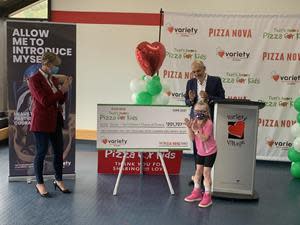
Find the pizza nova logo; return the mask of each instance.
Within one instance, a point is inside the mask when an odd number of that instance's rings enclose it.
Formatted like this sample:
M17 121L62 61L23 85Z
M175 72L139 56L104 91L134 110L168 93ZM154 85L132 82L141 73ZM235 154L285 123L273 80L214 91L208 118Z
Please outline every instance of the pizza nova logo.
M194 77L192 73L190 72L173 71L167 70L163 70L163 78L174 79L190 79Z
M252 38L252 33L251 29L237 29L219 28L209 28L208 31L208 36L211 37L220 37L231 38L229 37L238 38Z
M289 128L295 124L296 122L296 120L283 119L283 120L267 118L259 118L258 123L260 127L276 127L285 128Z
M263 52L262 55L262 60L265 61L300 61L300 53L286 52L288 53L280 52Z
M122 138L123 139L113 139L103 138L102 141L103 144L106 145L111 145L115 147L120 146L126 145L127 144L127 140Z
M185 37L196 35L198 32L198 28L192 27L193 26L189 27L185 26L186 27L178 27L171 25L173 24L167 23L166 25L166 29L169 34L174 34L179 35Z
M286 140L282 141L278 140L280 141L273 139L275 138L270 137L266 137L265 139L265 143L269 149L274 149L274 148L282 150L288 150L288 148L292 147L293 143Z
M282 83L280 82L286 83L290 85L295 85L295 84L300 82L300 75L282 75L276 72L277 71L273 71L272 70L271 75L272 80L279 83L279 82Z
M231 59L233 61L240 61L244 59L248 59L250 56L250 52L240 51L239 50L235 51L225 51L223 48L219 47L216 49L216 53L220 58L224 58Z
M300 39L300 34L299 29L291 28L287 29L283 28L274 28L272 31L268 32L263 32L263 39L281 40L283 39L286 40L296 40Z

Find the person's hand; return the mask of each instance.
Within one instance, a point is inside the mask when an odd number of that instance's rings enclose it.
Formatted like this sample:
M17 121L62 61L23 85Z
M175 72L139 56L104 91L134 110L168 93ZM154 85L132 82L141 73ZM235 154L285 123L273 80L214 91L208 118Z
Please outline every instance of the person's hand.
M196 119L194 120L193 121L193 122L191 126L192 131L195 132L199 130L201 126L203 121L201 120Z
M209 100L208 99L208 94L204 91L201 90L199 94L200 98L204 100L205 101Z
M70 86L71 86L73 78L70 76L68 77L69 85Z
M72 82L72 77L68 77L67 80L66 78L60 89L63 93L66 93L69 89L70 86Z
M189 100L193 102L196 96L196 92L192 90L189 90L188 94Z
M189 128L191 128L193 120L188 120L190 119L186 118L183 120L185 121L185 125Z

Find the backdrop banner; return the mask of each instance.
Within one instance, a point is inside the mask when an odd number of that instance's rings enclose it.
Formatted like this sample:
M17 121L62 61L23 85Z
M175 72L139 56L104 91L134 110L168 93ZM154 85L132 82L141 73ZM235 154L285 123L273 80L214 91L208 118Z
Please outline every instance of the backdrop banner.
M161 38L166 50L166 58L160 70L161 79L170 85L172 91L170 104L184 104L184 97L187 80L191 78L191 63L195 60L202 60L206 66L206 70L209 75L221 77L227 98L236 99L248 99L265 103L266 107L260 110L257 151L257 159L287 161L287 149L292 146L293 137L290 133L290 128L296 121L296 112L293 108L293 101L298 95L300 80L300 16L243 15L189 14L165 12Z
M63 61L59 69L59 74L69 75L73 77L72 87L68 93L68 98L66 102L63 106L64 110L63 114L65 121L63 132L64 139L63 170L64 174L75 174L75 113L76 61L76 25L46 23L24 22L13 22L11 21L7 23L7 64L8 86L9 130L9 177L28 176L34 175L33 166L33 161L35 153L35 142L33 134L29 130L31 119L31 110L32 102L31 97L26 80L36 72L40 68L41 56L46 51L50 51L59 55ZM50 175L54 172L52 164L53 151L49 143L49 150L45 160L44 169L44 174Z

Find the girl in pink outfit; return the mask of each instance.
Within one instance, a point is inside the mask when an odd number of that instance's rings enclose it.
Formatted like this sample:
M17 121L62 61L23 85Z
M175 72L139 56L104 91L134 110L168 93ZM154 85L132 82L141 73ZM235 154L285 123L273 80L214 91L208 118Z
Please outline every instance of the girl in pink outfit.
M203 102L195 103L194 110L194 119L185 119L186 126L188 127L188 133L191 140L195 140L197 150L196 165L196 169L195 173L193 177L194 183L194 187L192 192L184 200L188 202L200 201L198 207L207 207L212 204L211 191L211 168L212 168L216 158L217 150L216 142L213 136L213 124L209 112L209 108L208 104ZM204 177L204 183L205 191L203 195L200 188L200 178L202 177L202 173Z

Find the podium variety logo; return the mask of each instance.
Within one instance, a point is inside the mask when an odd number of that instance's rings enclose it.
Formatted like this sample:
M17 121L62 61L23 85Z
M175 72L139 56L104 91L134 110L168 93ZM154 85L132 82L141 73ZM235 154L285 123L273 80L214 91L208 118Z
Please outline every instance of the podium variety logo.
M244 135L246 127L246 123L245 122L247 118L247 116L242 114L237 114L229 114L227 115L228 123L227 133L228 137L227 142L228 145L236 148L236 147L240 148L245 144Z
M234 122L228 121L228 138L237 139L244 139L245 122L242 120L241 120Z

